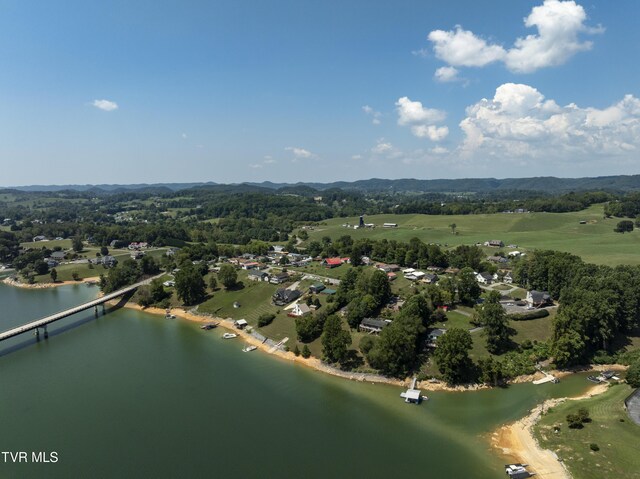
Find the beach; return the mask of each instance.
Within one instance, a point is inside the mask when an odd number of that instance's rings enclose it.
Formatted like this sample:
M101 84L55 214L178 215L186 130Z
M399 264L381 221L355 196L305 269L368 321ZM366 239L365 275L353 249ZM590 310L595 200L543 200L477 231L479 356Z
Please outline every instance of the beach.
M586 394L576 397L551 399L543 402L531 410L530 414L519 420L503 426L492 433L491 444L513 462L528 464L531 471L536 473L539 478L567 479L571 477L564 465L558 458L554 452L540 447L532 432L533 427L544 413L551 407L568 400L581 400L604 393L610 387L606 382L592 386Z

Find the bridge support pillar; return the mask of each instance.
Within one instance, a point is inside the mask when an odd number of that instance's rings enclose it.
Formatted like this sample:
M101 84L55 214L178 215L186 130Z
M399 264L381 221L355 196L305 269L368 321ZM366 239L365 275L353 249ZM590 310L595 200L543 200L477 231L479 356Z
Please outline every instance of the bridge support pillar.
M106 313L105 303L102 303L102 314L105 315Z
M94 308L94 312L96 317L98 317L98 309L97 304Z
M44 338L47 339L48 339L48 336L47 325L44 325L43 329L44 331Z
M40 340L39 329L40 328L35 328L35 332L34 333L36 337L37 342L38 341Z

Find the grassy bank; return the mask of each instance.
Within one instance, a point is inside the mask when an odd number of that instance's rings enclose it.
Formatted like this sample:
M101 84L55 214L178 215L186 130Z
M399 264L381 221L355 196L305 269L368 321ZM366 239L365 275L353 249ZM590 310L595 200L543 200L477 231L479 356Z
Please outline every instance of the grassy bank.
M542 447L554 451L564 463L575 479L598 479L610 477L640 478L640 458L638 454L638 444L640 444L640 426L635 425L628 417L623 407L624 400L633 390L626 384L612 386L605 394L578 401L568 401L551 408L540 420L534 428L534 434ZM588 409L592 420L581 429L569 429L566 420L567 414L575 413L581 406ZM590 448L590 444L597 444L599 450L593 452ZM559 431L555 432L553 427L559 427Z

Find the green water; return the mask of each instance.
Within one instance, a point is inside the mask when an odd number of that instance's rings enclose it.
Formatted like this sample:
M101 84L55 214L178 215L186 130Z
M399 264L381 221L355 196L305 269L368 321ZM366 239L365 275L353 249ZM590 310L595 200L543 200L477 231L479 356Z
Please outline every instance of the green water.
M483 437L501 423L523 416L527 410L546 397L577 394L587 388L587 381L577 376L555 385L517 385L505 390L491 390L469 393L429 393L430 400L420 406L406 405L399 396L400 389L382 385L361 384L331 377L268 356L262 352L242 353L239 340L221 340L221 331L204 332L194 324L121 309L95 319L92 312L78 315L51 329L49 340L37 342L28 334L0 345L0 451L56 451L60 460L52 464L9 464L0 459L0 477L33 478L118 477L152 478L195 477L245 478L284 477L325 478L330 477L381 478L399 474L431 478L479 478L504 477L503 460L492 453ZM0 285L0 331L93 298L97 291L82 285L51 290L21 290Z

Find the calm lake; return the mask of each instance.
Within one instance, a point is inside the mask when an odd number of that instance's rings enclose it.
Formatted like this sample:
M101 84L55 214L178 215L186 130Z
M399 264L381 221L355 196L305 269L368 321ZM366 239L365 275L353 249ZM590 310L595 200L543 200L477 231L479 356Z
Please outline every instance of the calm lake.
M10 464L0 459L0 477L32 478L113 477L196 478L200 477L241 478L290 477L319 478L387 478L392 475L434 478L504 478L503 459L491 451L485 436L501 423L516 420L544 398L579 394L589 386L581 375L568 378L556 385L516 385L507 389L460 393L427 393L431 399L419 406L405 404L399 396L401 390L392 386L363 384L332 377L271 357L260 351L243 354L240 340L221 340L222 331L201 331L197 325L120 308L96 319L90 310L49 327L49 339L36 342L31 332L0 344L0 451L57 452L57 464ZM82 285L43 290L23 290L0 284L0 331L92 299L99 290Z

